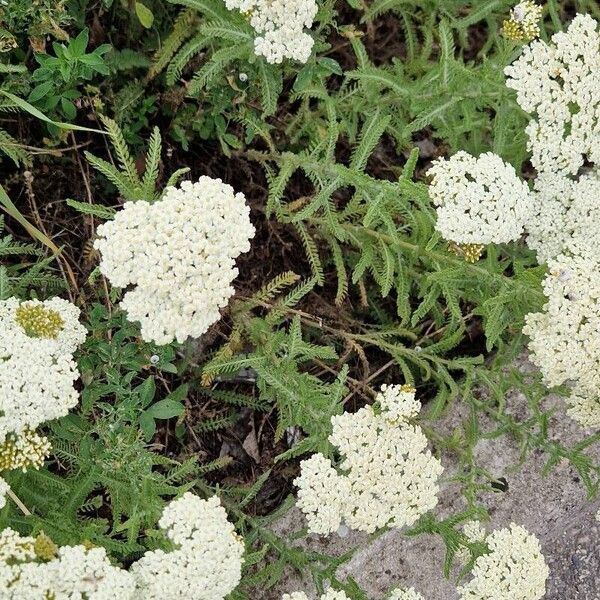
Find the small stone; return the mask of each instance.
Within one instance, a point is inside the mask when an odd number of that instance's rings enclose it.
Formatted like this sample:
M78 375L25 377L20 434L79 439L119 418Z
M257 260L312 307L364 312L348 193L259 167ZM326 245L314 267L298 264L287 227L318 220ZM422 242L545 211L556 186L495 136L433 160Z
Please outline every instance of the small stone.
M344 538L348 536L350 530L349 529L346 525L342 523L339 527L337 531L337 535L341 538Z

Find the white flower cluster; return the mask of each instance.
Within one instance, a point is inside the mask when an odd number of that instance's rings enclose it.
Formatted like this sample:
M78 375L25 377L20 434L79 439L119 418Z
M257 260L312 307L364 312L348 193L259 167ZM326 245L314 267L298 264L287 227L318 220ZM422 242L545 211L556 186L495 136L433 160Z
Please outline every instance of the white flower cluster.
M549 261L549 272L543 284L544 293L548 299L541 312L527 315L523 332L530 337L529 347L532 352L532 361L540 368L546 384L551 387L568 382L574 382L573 393L569 401L571 407L568 413L586 428L600 428L600 399L598 393L600 382L600 338L598 334L600 327L600 261L588 257L560 255L557 259Z
M477 558L472 573L473 578L464 586L459 586L458 590L462 600L539 600L545 595L546 589L545 583L549 575L549 570L537 538L522 527L511 523L510 528L505 528L492 532L486 539L490 552Z
M24 472L31 468L38 469L42 466L50 453L51 447L50 443L46 437L32 430L26 430L18 434L9 434L0 446L0 471L21 469Z
M463 532L468 541L471 543L484 542L486 535L485 529L482 527L480 522L475 520L465 522L463 528Z
M90 600L110 600L114 599L131 600L136 598L131 576L125 571L110 564L104 548L95 548L87 549L83 546L65 546L58 550L56 557L46 562L34 562L29 555L30 562L0 563L0 587L3 591L1 598L8 600L22 600L26 598L51 598L55 600L74 600L80 598L86 598ZM35 544L31 543L35 557ZM23 544L23 539L13 541Z
M383 384L380 389L380 393L377 398L381 411L385 413L386 419L391 422L395 422L409 419L417 417L421 408L421 404L415 397L415 388L409 385L391 385Z
M516 5L511 11L510 19L504 22L503 27L503 32L506 37L515 41L529 41L539 36L540 32L539 24L542 14L542 7L531 0L523 0Z
M519 104L532 115L527 131L533 165L538 173L534 186L534 215L528 227L528 245L537 251L539 261L548 262L549 272L544 283L544 292L548 300L542 312L528 315L524 332L529 336L533 362L540 367L547 385L552 386L568 383L572 385L568 414L585 428L600 429L600 396L599 391L600 343L597 338L600 322L600 280L597 275L600 261L600 35L597 22L588 15L577 15L566 31L555 34L550 43L534 41L516 62L505 69L508 79L507 85L516 90Z
M314 41L312 37L303 30L311 28L315 17L318 11L318 6L315 0L224 0L229 11L236 9L243 13L248 15L250 23L259 35L255 39L255 54L266 58L267 62L276 64L281 63L286 57L305 64L310 57Z
M513 167L505 162L497 155L487 152L476 158L461 150L448 159L444 158L435 160L428 173L432 178L428 193L437 209L437 221L436 228L445 239L460 244L478 244L505 243L519 239L523 232L532 212L533 200L527 184L519 179Z
M324 593L320 596L319 600L350 600L348 596L342 591L337 591L330 588ZM290 594L285 594L282 596L282 600L309 600L309 597L303 592L293 592Z
M21 536L15 531L10 528L6 528L0 532L0 582L5 575L6 563L14 561L20 562L34 560L36 556L34 549L35 538Z
M598 166L600 159L600 35L597 29L597 23L590 15L577 15L566 31L555 34L550 43L535 41L525 48L521 57L505 69L508 87L516 90L519 105L533 116L526 130L532 155L531 161L538 174L535 184L535 211L529 230L528 244L537 251L540 261L545 261L566 250L580 253L582 249L580 242L591 235L600 238L596 206L600 186L598 182ZM591 239L587 247L595 247Z
M472 544L484 542L486 536L486 532L479 521L473 520L469 520L463 526L463 533L468 543ZM459 548L456 554L457 559L466 564L471 558L471 554L468 548L464 545Z
M520 58L505 70L508 86L516 91L519 105L532 116L527 129L532 164L537 172L532 192L499 157L487 153L476 159L462 152L449 159L436 161L430 171L433 176L430 194L437 207L439 231L448 239L461 244L482 244L515 240L526 230L528 245L537 252L539 262L549 262L550 272L543 286L548 301L541 313L528 315L524 331L531 339L532 359L541 369L547 384L551 386L573 382L569 414L586 428L600 428L600 368L600 299L597 274L600 261L600 37L597 22L588 15L577 15L566 31L555 34L550 43L535 41L525 48Z
M504 70L508 78L507 86L517 91L517 101L523 109L534 115L527 128L533 165L538 172L576 175L586 160L597 163L600 158L600 130L597 124L600 114L600 36L597 31L597 22L590 15L577 15L565 32L556 33L549 44L540 40L535 41L525 48L520 58Z
M566 219L571 204L574 182L569 178L551 173L543 173L538 175L534 183L532 217L527 227L527 244L531 249L536 251L538 262L543 263L556 256L563 251L570 237Z
M583 256L600 256L599 248L600 238L600 169L591 169L576 179L555 174L543 174L537 178L535 185L534 216L528 228L527 245L536 251L539 262L545 262L561 253L567 253Z
M98 238L94 245L102 254L100 269L113 285L124 288L130 285L135 287L126 292L121 303L130 321L140 321L142 339L160 344L170 343L175 339L181 343L188 337L200 337L220 316L219 309L225 306L235 291L231 284L238 273L234 259L250 248L249 240L254 234L244 196L220 180L202 176L196 184L185 180L179 188L169 187L161 200L152 204L145 201L127 202L114 219L98 227Z
M44 301L36 300L20 301L14 297L2 302L0 310L0 317L5 327L9 327L6 333L15 338L12 340L13 346L30 345L28 349L54 356L73 354L86 338L86 329L79 321L80 309L70 302L57 296Z
M301 463L301 475L294 481L298 489L298 505L307 517L310 532L327 534L337 530L343 522L352 528L370 532L385 526L400 528L413 523L422 515L437 504L438 479L443 469L440 462L427 449L427 440L420 427L411 424L406 420L416 414L419 404L414 402L414 390L409 391L403 386L388 386L375 398L383 410L377 414L370 405L355 412L332 417L333 430L328 440L336 447L343 458L337 470L328 459L319 452Z
M217 497L201 500L189 492L166 507L158 525L166 531L168 537L178 548L170 553L159 550L148 552L132 566L131 573L136 580L139 596L147 600L177 600L183 598L193 598L197 600L221 600L235 588L241 579L242 556L244 552L244 543L237 535Z
M0 326L2 333L0 340L0 447L12 433L17 437L35 428L43 422L64 416L78 402L78 393L72 385L79 375L72 354L77 346L83 342L86 336L86 330L78 321L79 309L67 301L59 298L43 301L28 301L22 302L14 297L0 302Z
M158 550L147 553L128 571L112 566L103 548L87 548L82 545L57 548L46 538L22 537L11 529L4 529L0 534L0 596L4 600L23 600L27 598L51 598L55 600L76 600L84 597L90 600L134 600L145 599L178 600L191 597L197 600L221 600L233 590L240 580L244 544L237 536L217 498L202 500L187 492L183 497L172 502L165 508L159 524L167 532L167 536L178 548L168 553Z
M0 509L2 509L6 504L6 496L10 489L10 487L8 483L1 477L0 478Z

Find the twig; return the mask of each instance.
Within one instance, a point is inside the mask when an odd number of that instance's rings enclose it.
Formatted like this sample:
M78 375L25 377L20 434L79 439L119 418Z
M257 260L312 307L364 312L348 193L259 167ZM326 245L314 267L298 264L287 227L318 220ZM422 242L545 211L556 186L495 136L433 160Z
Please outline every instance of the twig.
M7 492L7 494L13 501L22 512L27 516L31 516L32 513L29 510L10 488L9 488Z
M83 179L87 197L88 204L93 205L93 196L90 185L89 180L89 176L83 166L80 156L78 152L74 153ZM95 233L94 219L93 215L89 215L90 237L93 237ZM70 134L73 141L73 147L77 146L76 138L73 131Z
M26 190L30 206L35 220L40 231L49 239L50 238L39 213L35 199L35 193L33 189L33 174L29 171L24 171L24 177ZM58 264L66 284L70 299L73 303L74 297L71 288L77 293L79 289L75 275L72 269L64 255L61 253L56 255Z

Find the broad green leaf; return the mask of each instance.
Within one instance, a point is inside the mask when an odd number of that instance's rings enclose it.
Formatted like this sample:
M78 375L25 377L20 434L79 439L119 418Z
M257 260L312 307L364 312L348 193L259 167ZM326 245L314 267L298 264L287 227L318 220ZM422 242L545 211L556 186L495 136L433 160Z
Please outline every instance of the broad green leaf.
M337 61L331 58L326 57L322 57L318 59L318 64L326 69L330 72L338 75L342 75L343 71L341 67Z
M136 0L135 5L135 11L138 18L140 22L145 28L150 29L152 26L154 20L154 16L151 10L145 6L142 2Z
M54 84L53 81L48 80L40 84L33 89L29 95L27 99L31 102L36 102L48 95Z
M71 40L68 47L68 51L72 54L73 57L79 57L84 55L87 48L88 43L89 39L89 30L85 27L77 36L77 37Z
M150 404L154 398L156 391L156 385L153 377L148 377L141 385L136 388L136 390L139 394L141 404L144 408Z
M71 119L75 119L77 114L77 110L74 104L69 100L63 97L62 97L60 101L62 109L67 118Z
M146 412L147 414L156 419L168 419L176 416L180 416L185 410L184 405L180 402L167 398L165 398L150 407Z
M138 421L139 425L143 432L145 436L146 440L150 440L156 431L156 425L153 417L146 412L143 412L140 416Z

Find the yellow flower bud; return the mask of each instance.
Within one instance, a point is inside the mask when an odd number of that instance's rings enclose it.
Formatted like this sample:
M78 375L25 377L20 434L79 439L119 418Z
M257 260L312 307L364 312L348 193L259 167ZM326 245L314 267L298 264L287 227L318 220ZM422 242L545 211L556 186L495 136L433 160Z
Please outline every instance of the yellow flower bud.
M22 327L28 336L46 338L56 339L58 335L64 326L64 322L61 316L57 311L47 308L41 304L33 304L28 302L24 302L16 309L15 318L16 322Z

